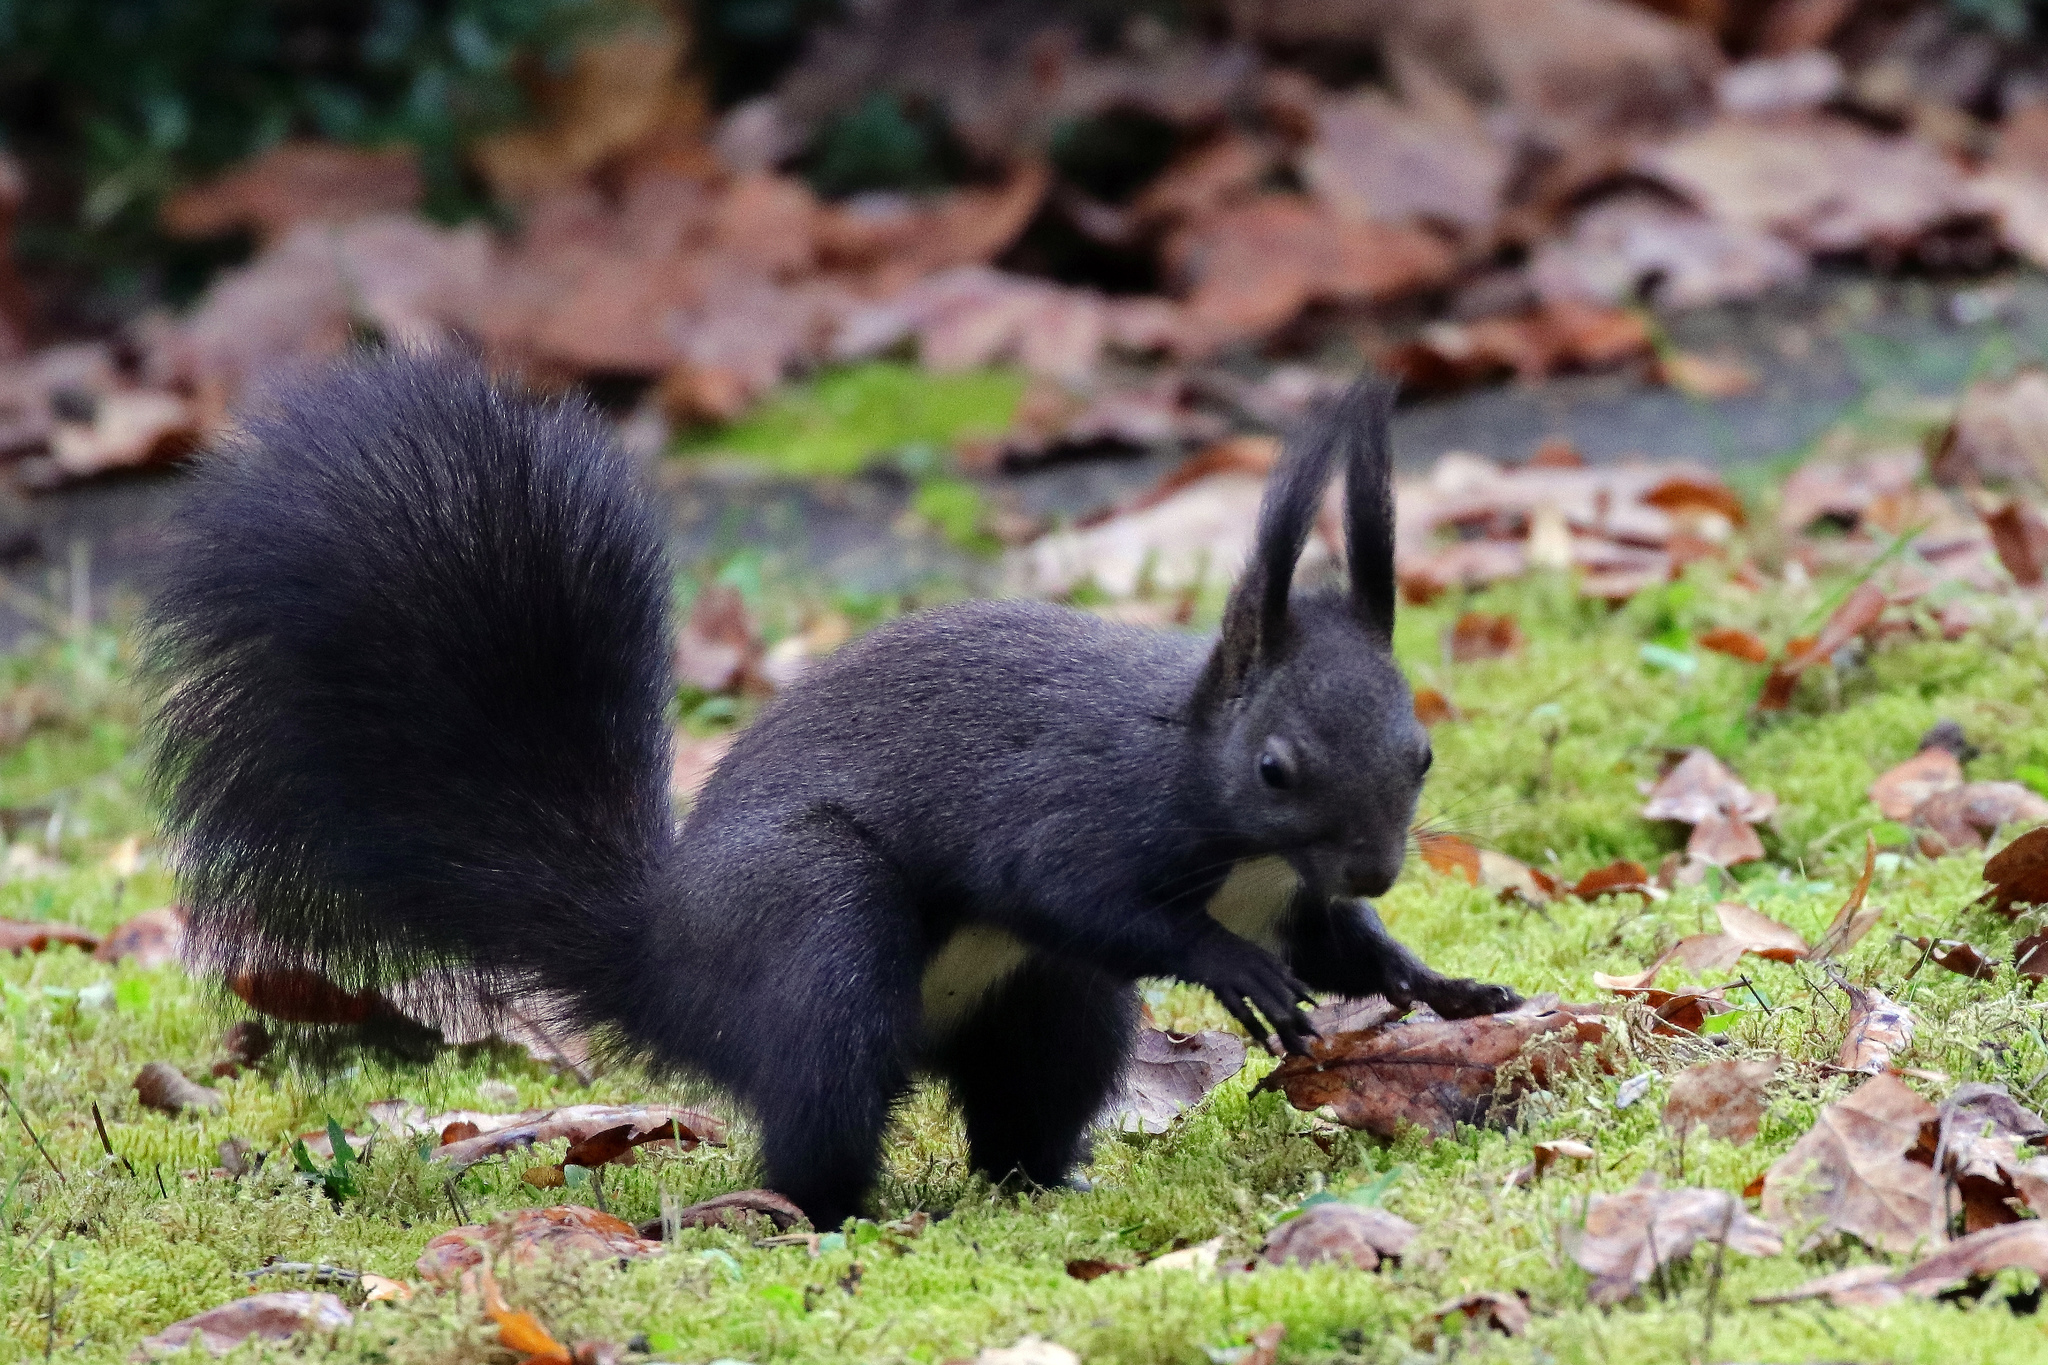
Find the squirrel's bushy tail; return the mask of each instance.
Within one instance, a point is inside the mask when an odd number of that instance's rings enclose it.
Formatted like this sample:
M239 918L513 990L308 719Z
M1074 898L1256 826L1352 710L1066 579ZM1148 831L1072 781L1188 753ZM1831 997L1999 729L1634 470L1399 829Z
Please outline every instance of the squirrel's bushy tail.
M413 356L354 361L269 396L196 474L149 620L150 661L160 684L155 770L200 955L225 974L272 966L313 967L352 990L472 965L502 987L546 990L590 1023L641 946L671 830L665 622L670 585L657 518L597 417L573 403L542 403L498 387L466 360Z

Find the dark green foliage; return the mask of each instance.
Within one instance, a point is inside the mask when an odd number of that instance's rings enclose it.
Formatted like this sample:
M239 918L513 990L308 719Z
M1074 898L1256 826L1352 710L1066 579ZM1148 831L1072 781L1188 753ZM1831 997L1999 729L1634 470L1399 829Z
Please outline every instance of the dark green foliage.
M35 221L23 244L34 256L100 271L144 262L160 267L177 257L154 233L155 207L172 187L236 162L291 135L314 135L350 143L408 142L418 150L429 185L429 211L456 217L479 206L463 175L459 152L465 140L518 119L527 109L521 79L563 60L573 39L621 13L617 0L90 0L0 0L0 121L10 150L28 159L36 186Z

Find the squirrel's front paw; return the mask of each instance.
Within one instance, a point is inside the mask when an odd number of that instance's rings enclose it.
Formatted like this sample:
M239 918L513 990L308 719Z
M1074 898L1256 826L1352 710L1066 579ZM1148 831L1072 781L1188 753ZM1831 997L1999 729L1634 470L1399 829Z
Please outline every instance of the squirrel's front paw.
M1425 1004L1445 1019L1461 1019L1504 1012L1523 1003L1521 997L1509 988L1468 979L1438 977L1430 981L1419 983L1413 994L1415 1001Z
M1261 1024L1260 1015L1288 1053L1304 1054L1315 1029L1299 1006L1301 1002L1314 1002L1309 990L1274 955L1233 935L1220 935L1196 953L1185 978L1208 989L1256 1041L1267 1038L1268 1029Z

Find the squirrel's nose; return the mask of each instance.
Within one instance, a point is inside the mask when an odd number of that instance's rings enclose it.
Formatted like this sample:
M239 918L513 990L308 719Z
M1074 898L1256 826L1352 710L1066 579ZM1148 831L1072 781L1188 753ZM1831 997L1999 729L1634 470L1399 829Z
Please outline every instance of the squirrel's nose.
M1341 868L1341 878L1346 894L1353 896L1375 897L1383 894L1391 887L1398 875L1404 850L1397 847L1390 856L1386 851L1366 845L1357 845L1347 850Z

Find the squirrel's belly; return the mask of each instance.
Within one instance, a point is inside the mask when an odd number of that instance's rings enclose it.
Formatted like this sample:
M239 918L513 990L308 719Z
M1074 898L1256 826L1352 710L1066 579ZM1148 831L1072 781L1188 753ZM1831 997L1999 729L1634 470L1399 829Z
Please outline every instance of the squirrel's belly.
M927 962L921 982L923 1024L927 1036L936 1037L951 1032L980 1002L985 995L1021 967L1029 952L1025 945L1005 930L990 925L968 924L956 931Z
M1282 857L1240 860L1207 905L1207 913L1226 928L1272 952L1281 950L1280 926L1299 886L1299 877Z

